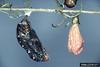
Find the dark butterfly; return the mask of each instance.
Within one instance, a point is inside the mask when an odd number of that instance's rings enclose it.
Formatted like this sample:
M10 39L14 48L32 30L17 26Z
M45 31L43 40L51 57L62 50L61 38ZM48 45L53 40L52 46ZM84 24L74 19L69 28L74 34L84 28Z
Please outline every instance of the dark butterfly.
M77 1L78 0L64 0L64 6L65 4L68 8L72 8L76 5Z
M22 47L25 49L31 59L33 59L33 60L38 62L39 61L43 61L43 62L48 60L48 55L45 49L45 47L44 49L34 29L32 29L30 23L27 18L29 17L27 16L25 16L23 20L19 23L18 22L17 29L17 33L16 31L17 35L17 38L18 42L21 46Z

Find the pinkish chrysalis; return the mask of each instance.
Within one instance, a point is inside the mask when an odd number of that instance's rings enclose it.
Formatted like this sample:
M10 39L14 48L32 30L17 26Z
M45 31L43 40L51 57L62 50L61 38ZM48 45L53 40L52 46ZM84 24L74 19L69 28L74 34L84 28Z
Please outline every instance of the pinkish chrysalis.
M72 21L73 24L72 25L69 31L68 40L68 48L69 52L73 53L74 55L78 55L82 52L83 48L84 41L81 34L78 26L79 22L79 18L78 17L74 17Z

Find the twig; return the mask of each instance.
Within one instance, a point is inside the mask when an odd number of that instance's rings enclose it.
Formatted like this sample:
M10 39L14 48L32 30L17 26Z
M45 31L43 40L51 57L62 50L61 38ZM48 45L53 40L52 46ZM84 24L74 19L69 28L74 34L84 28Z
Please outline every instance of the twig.
M9 11L7 10L12 10L16 11L17 10L22 11L26 11L39 12L55 12L59 10L59 9L50 9L38 8L0 8L0 10ZM100 14L100 11L96 11L88 10L81 10L81 14L82 13L91 14ZM75 13L79 13L80 11L80 10L60 10L62 12L69 13L70 12Z

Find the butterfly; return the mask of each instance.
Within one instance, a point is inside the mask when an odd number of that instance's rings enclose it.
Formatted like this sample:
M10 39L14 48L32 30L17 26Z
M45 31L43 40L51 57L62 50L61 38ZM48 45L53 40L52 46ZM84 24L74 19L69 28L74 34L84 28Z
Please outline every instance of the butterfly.
M28 16L26 15L23 20L19 23L17 25L16 34L18 42L21 46L21 47L25 49L29 56L29 57L35 61L39 62L39 61L43 62L48 61L48 54L46 50L42 45L42 44L37 35L35 31L31 26L30 22L28 20Z

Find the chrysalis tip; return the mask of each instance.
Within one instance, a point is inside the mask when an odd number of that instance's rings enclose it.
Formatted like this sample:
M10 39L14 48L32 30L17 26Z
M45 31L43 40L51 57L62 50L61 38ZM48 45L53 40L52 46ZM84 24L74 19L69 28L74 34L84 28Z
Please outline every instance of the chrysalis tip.
M25 13L25 15L30 16L32 12L33 11L24 11Z

